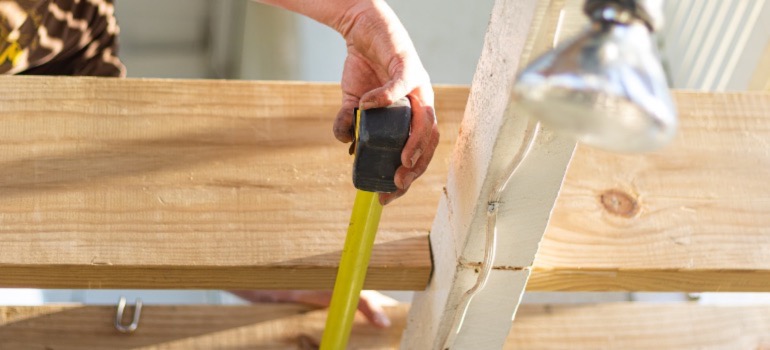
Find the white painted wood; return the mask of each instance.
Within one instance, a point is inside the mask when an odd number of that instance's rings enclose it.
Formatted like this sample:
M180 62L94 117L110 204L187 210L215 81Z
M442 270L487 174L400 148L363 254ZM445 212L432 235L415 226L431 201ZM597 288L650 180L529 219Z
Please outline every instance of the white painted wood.
M476 282L484 252L488 201L521 149L525 148L533 130L533 124L528 118L514 113L510 99L513 82L538 3L538 0L497 0L494 6L482 53L472 85L470 98L450 166L445 195L441 200L431 233L431 244L434 257L434 274L427 290L416 295L402 342L403 349L440 349L451 330L455 315L464 295ZM538 246L543 234L574 148L573 141L544 130L535 137L531 150L516 171L499 204L497 257L486 288L474 297L452 349L500 349L509 331L510 323L521 298Z

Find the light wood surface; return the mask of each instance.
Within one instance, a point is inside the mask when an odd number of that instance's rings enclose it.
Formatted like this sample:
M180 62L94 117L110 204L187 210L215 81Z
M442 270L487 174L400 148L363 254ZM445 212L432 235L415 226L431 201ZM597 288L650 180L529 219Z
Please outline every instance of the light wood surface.
M331 288L353 197L346 146L336 143L329 130L339 100L338 86L323 84L73 78L0 77L0 252L0 285L57 288ZM766 93L715 93L675 92L683 128L673 145L651 155L621 156L578 147L529 284L529 290L635 290L770 291L770 200L770 153L770 96ZM469 89L461 87L437 87L437 110L442 130L441 145L428 173L418 180L407 196L386 207L369 276L369 288L424 290L431 270L427 237L446 178L450 151L456 140ZM625 193L636 202L635 215L621 209Z
M305 306L264 304L248 306L145 306L137 333L130 335L118 333L112 324L115 313L114 306L74 306L0 307L0 350L54 348L58 350L125 349L166 350L225 349L312 349L319 339L324 325L325 311L312 311ZM709 349L753 350L770 348L770 306L710 306L690 304L646 304L619 303L615 304L549 306L525 305L520 308L504 349ZM407 305L385 308L393 324L391 328L383 330L369 326L358 314L351 338L350 349L396 349L406 321Z
M763 93L708 94L680 92L675 94L681 119L681 132L671 145L657 152L645 155L619 155L579 146L558 201L529 286L531 290L571 290L770 291L770 185L770 95Z
M692 304L678 304L619 303L613 304L558 306L522 306L505 345L504 349L679 349L764 350L770 349L770 306L711 306Z
M249 306L144 306L137 331L131 334L118 333L113 325L115 314L115 306L54 306L32 307L0 307L0 349L54 349L58 350L77 349L153 349L157 350L190 349L313 349L320 339L325 324L326 312L299 305L283 304L262 304ZM405 308L388 309L394 316L392 328L383 331L367 324L360 314L356 317L349 348L396 348L400 334L404 328ZM132 316L133 308L130 308L125 320Z
M331 289L354 197L350 172L352 160L347 147L334 139L330 128L341 98L338 87L330 84L21 77L1 77L0 82L0 249L0 285L54 288L270 288ZM445 162L467 98L467 88L445 87L437 103L444 136L435 164L415 185L416 192L385 209L370 266L366 287L379 289L422 289L427 284L431 268L427 234L445 178Z

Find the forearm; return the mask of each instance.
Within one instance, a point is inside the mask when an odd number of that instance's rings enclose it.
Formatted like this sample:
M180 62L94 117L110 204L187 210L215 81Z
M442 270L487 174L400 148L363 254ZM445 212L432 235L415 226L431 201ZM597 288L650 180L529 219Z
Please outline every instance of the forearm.
M387 61L376 62L388 71L392 72L397 69L397 65L409 57L419 60L408 34L396 15L384 0L266 0L257 0L263 3L280 7L305 15L332 28L341 34L349 46L354 46L356 50L366 56L381 59L387 58Z
M270 5L283 8L309 17L340 32L344 31L344 27L348 13L352 13L356 10L361 10L365 7L371 6L372 1L352 0L288 0L256 0L256 1Z
M392 37L401 36L408 37L405 30L396 15L384 0L254 0L263 3L279 7L304 15L330 27L338 32L349 42L356 42L366 38L356 38L360 33L372 34L371 30L353 30L357 27L370 27L368 29L376 29L383 34L387 34Z

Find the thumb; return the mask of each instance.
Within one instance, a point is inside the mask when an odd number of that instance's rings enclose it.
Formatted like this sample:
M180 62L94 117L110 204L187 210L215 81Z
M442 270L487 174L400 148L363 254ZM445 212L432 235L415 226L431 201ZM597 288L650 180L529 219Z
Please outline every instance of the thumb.
M338 140L345 143L351 142L353 138L353 121L354 109L358 104L358 99L352 96L346 96L343 100L341 109L339 111L333 125L333 133Z
M401 73L398 76L391 80L381 87L377 88L366 93L361 97L360 108L364 110L374 108L387 107L416 88L416 86L410 85Z

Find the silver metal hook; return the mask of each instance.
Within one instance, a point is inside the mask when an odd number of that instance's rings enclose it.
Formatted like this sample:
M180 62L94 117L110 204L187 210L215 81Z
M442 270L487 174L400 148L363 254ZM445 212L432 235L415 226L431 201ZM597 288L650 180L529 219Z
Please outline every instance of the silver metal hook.
M136 300L132 323L127 326L122 324L122 320L126 304L126 297L121 296L118 303L117 308L116 317L114 323L115 327L119 332L129 334L134 332L138 327L139 322L141 314L142 304L142 300L138 298Z

